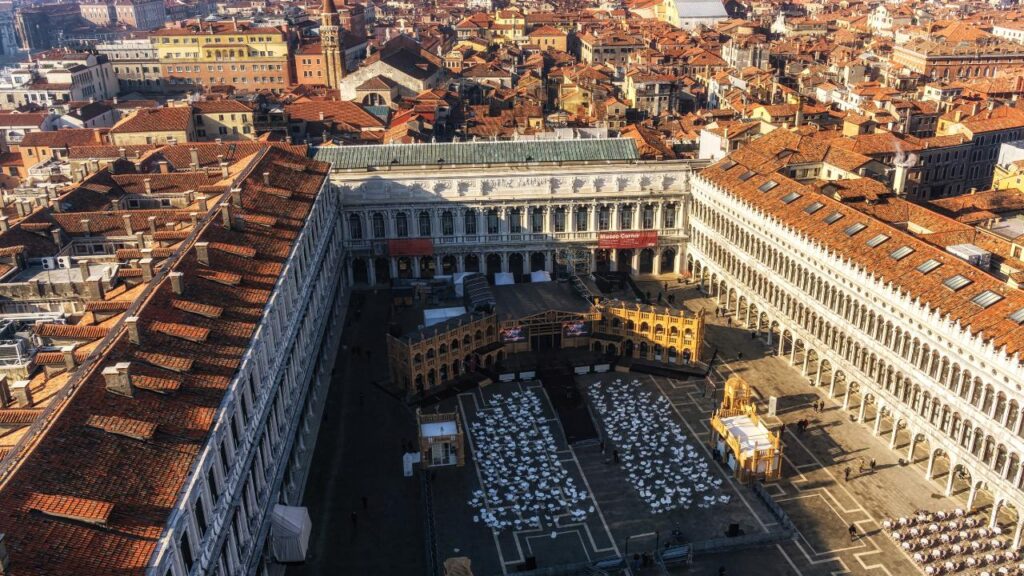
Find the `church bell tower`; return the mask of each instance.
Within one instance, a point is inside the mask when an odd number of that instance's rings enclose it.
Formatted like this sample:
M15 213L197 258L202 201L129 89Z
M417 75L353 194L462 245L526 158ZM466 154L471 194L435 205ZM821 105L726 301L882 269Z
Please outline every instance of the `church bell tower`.
M339 14L333 0L323 0L323 5L321 11L320 36L321 40L324 84L330 89L335 90L339 89L340 82L346 75Z

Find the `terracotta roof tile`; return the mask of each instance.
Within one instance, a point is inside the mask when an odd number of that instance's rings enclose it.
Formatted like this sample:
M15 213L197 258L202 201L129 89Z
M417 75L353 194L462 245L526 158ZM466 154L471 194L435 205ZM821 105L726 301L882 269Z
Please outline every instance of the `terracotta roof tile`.
M185 324L156 321L149 325L149 329L158 332L174 337L196 342L205 342L211 330L205 328L201 328Z
M88 418L86 424L87 426L99 429L112 434L115 434L139 440L148 440L152 438L158 425L150 422L117 416L107 416L93 415Z
M31 493L24 503L29 510L34 510L47 515L103 525L107 523L113 510L113 504L103 501L60 495L36 493Z

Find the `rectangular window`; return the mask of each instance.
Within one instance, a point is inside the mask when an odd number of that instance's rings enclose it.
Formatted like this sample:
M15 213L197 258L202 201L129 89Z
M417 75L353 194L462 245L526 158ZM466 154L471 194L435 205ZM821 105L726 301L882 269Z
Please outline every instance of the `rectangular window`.
M890 253L891 258L898 261L904 258L914 252L914 249L908 246L903 246Z
M600 207L598 214L598 228L603 231L608 230L610 225L610 210L606 207Z
M531 215L531 231L534 233L541 233L543 230L543 213L537 210L534 210Z
M749 171L744 172L739 178L740 180L745 182L757 174L753 171L747 170Z
M1003 299L1003 296L990 290L985 290L972 298L971 302L983 308L987 308Z
M844 231L846 235L851 237L864 230L867 226L862 223L856 223L847 227Z
M957 274L947 279L943 282L943 285L952 290L957 291L971 284L971 280L961 275Z
M194 562L194 560L187 531L184 531L179 541L179 549L181 553L183 562L187 572L191 572Z
M889 236L882 234L878 234L871 238L867 242L868 247L878 247L889 239Z
M1012 314L1008 316L1009 319L1019 324L1024 324L1024 308L1021 308Z
M928 274L942 265L941 262L934 259L929 259L919 265L916 269L919 272L923 274Z
M200 537L204 536L208 527L206 514L201 496L196 499L195 512L197 523L200 533Z
M800 198L801 194L794 192L790 192L781 199L784 204L789 204Z
M769 180L764 183L758 187L758 190L764 193L766 193L772 190L778 186L777 182L773 180Z
M843 214L837 212L833 212L828 216L824 219L825 223L830 225L834 223L843 218Z

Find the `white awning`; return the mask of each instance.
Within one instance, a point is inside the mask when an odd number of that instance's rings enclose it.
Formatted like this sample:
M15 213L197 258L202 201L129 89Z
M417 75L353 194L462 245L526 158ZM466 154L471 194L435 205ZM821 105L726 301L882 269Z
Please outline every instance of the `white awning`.
M542 270L540 271L535 271L531 272L531 282L535 283L540 282L551 282L551 276L549 272Z
M515 283L514 274L505 272L505 273L500 272L494 274L494 283L496 286L507 285L512 285Z
M295 507L278 504L273 508L271 533L273 557L277 563L286 563L305 562L311 530L311 521L306 507Z

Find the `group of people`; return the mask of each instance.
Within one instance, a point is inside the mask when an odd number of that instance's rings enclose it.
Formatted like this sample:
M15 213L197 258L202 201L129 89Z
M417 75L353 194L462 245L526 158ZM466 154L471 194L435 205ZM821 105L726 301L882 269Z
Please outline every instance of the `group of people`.
M1009 542L1003 535L1003 531L999 526L987 527L984 517L972 516L960 508L949 512L944 511L934 512L918 511L912 516L886 520L882 524L884 531L929 575L968 573L989 576L1024 576L1024 563L1020 563L1019 552L1009 549Z
M595 382L588 390L593 406L604 426L607 442L612 443L615 463L621 462L629 480L653 514L694 506L705 508L729 502L730 495L722 493L722 478L716 476L707 460L698 452L698 448L688 440L681 427L673 417L667 399L644 389L638 380L627 383L618 378L612 383Z
M482 477L482 489L475 490L468 504L478 510L473 522L482 522L493 530L538 528L557 525L556 517L567 518L572 521L584 521L594 510L593 505L587 506L588 493L578 488L558 457L556 440L545 419L540 397L531 390L494 395L470 427L475 457Z

